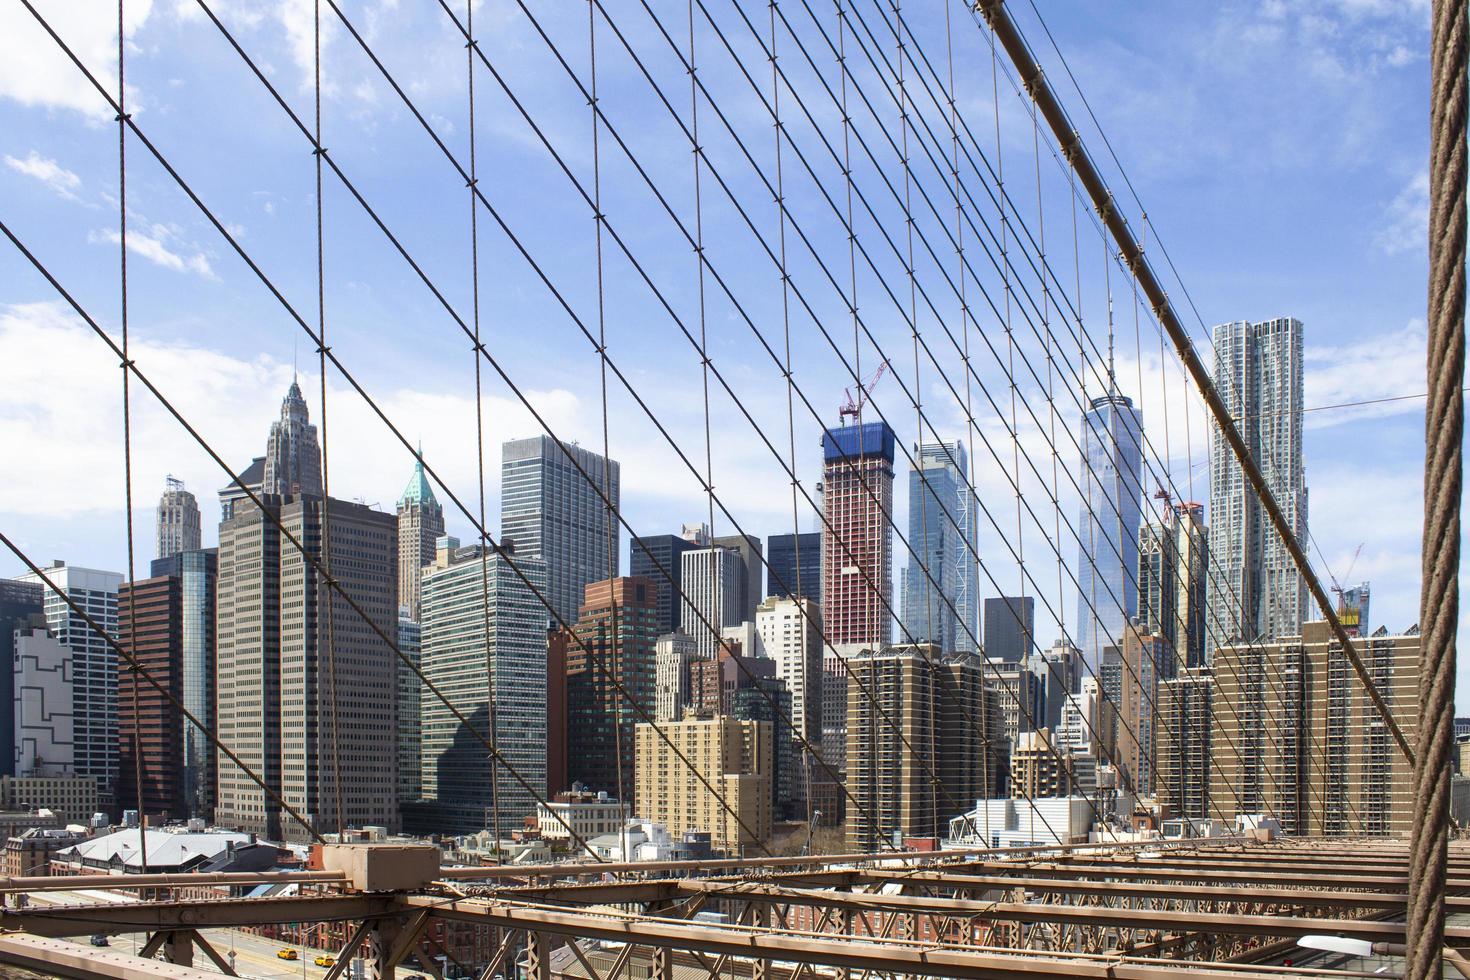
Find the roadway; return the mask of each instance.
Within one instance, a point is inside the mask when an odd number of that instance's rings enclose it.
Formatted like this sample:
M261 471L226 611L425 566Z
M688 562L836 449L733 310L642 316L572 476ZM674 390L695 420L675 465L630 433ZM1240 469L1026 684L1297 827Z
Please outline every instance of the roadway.
M206 929L200 931L209 943L229 962L234 953L233 964L239 976L256 980L318 980L328 971L314 964L316 956L335 955L335 950L328 951L265 938L233 929ZM31 905L59 905L115 903L133 902L132 898L115 892L95 890L36 892L27 896ZM111 949L138 951L146 940L146 935L135 933L111 938ZM193 965L196 969L215 972L216 968L212 961L201 952L196 951ZM277 954L283 948L297 951L298 960L282 960ZM89 940L79 939L73 941L86 945Z

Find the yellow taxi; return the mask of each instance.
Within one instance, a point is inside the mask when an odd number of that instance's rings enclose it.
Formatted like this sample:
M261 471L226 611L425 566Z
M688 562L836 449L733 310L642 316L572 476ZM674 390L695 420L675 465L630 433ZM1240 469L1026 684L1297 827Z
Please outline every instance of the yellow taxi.
M276 954L279 959L293 961L298 959L298 953L295 949L281 948Z
M320 955L315 958L314 962L317 967L330 968L335 965L335 957L331 955Z

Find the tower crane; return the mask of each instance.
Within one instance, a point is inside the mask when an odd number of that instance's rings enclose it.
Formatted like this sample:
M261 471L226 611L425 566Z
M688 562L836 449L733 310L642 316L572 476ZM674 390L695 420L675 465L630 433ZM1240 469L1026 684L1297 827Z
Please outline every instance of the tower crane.
M855 396L852 388L845 388L846 401L839 409L839 417L845 420L850 417L856 420L860 417L862 409L869 399L872 391L888 368L888 362L884 359L867 382L859 384Z

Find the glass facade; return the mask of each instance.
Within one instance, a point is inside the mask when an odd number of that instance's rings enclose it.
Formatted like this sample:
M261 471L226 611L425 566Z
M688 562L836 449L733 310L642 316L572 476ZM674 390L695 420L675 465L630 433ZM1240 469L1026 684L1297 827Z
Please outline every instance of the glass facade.
M526 816L536 813L536 799L499 765L492 780L487 750L479 735L491 738L501 754L532 787L543 788L546 782L547 708L547 609L504 559L493 555L484 560L477 545L459 549L425 570L422 582L421 664L426 675L469 723L461 722L440 699L425 688L420 702L423 799L433 802L437 828L446 833L472 833L488 827L498 803L501 835L522 828ZM546 566L541 560L517 555L516 566L538 590L546 587Z
M1080 475L1083 503L1077 526L1081 540L1077 574L1079 585L1077 643L1087 664L1097 667L1104 647L1121 647L1125 626L1137 613L1138 532L1141 514L1142 423L1140 414L1127 396L1112 394L1091 399L1091 407L1082 418L1082 471Z
M502 448L502 538L514 541L517 555L539 557L546 565L546 593L561 625L570 626L576 623L585 585L616 573L619 535L603 495L617 508L619 501L620 471L618 463L575 445L561 445L546 435L505 442ZM546 612L543 622L554 617Z
M768 583L766 591L767 597L787 598L795 595L821 601L821 532L769 535L767 541Z
M934 642L946 653L975 651L978 638L976 595L978 591L978 568L974 552L975 499L967 483L965 450L962 444L927 444L920 446L910 473L907 544L920 556L906 567L903 580L902 609L905 642Z

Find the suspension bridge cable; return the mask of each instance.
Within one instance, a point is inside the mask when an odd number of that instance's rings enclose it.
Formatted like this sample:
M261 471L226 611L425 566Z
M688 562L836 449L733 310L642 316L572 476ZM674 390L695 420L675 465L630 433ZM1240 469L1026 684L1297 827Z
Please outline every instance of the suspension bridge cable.
M315 184L318 339L321 417L320 427L322 452L321 467L323 499L321 503L321 560L324 575L331 576L331 509L330 500L327 401L326 340L324 249L324 205L322 193L322 157L325 151L321 142L321 43L320 0L313 0L313 37L314 111L313 151ZM345 833L343 790L340 748L340 708L335 639L335 603L318 582L314 588L318 613L325 606L327 655L333 784L338 842L342 841ZM299 477L299 471L293 460L290 470ZM311 699L303 688L303 697L309 706ZM292 452L300 452L293 439Z
M483 347L480 320L480 295L478 209L475 196L478 187L477 128L478 117L475 100L475 52L477 45L473 27L474 0L466 0L466 65L469 174L466 181L470 228L472 345L470 349L475 381L476 451L478 489L477 502L482 556L488 550L487 529L482 366L479 354ZM490 740L497 746L500 738L498 704L500 673L491 645L489 563L482 558L480 565L481 598L487 701L487 729ZM489 760L490 789L495 861L501 862L501 833L499 775L493 753Z
M124 9L124 0L118 0L117 9L118 105L116 121L118 126L119 295L120 299L121 369L124 481L124 518L126 538L129 629L128 643L131 651L137 652L137 618L133 505L130 377L128 369L130 360L127 248L126 93L125 84L126 51ZM138 818L140 865L144 874L148 873L146 828L147 812L144 803L144 769L142 755L142 721L137 670L134 666L131 678L133 775Z

